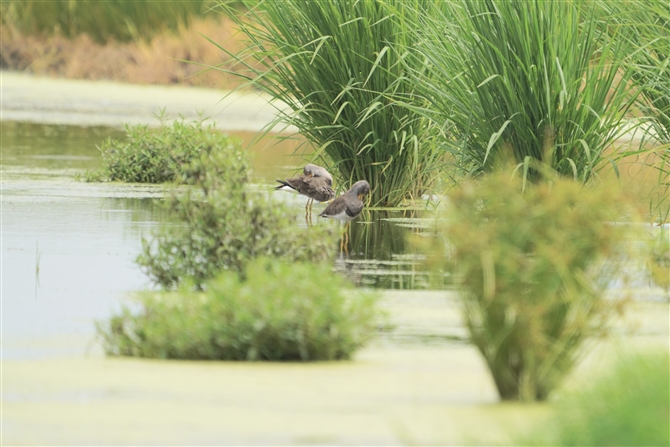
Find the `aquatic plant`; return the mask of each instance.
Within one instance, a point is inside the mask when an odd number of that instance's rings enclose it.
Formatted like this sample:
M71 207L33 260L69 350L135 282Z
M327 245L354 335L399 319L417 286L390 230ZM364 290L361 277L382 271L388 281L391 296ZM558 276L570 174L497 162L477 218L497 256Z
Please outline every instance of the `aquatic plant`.
M417 85L408 78L406 64L401 63L407 57L406 49L413 45L410 25L423 8L424 0L360 1L356 0L332 1L287 0L258 2L246 14L234 17L241 32L247 38L248 48L237 55L226 52L238 62L233 68L253 86L289 108L278 108L278 119L270 126L293 125L317 150L317 154L345 186L365 178L372 187L370 204L374 206L395 206L420 197L431 185L442 156L429 141L434 134L430 124L412 109L397 106L392 98L398 95L411 102ZM424 63L411 58L412 68L419 70ZM246 68L246 75L240 67Z
M116 181L146 183L160 183L169 182L188 183L193 181L194 170L200 169L204 163L202 157L218 157L217 153L224 153L229 160L227 163L218 165L219 170L225 166L230 172L221 172L222 175L230 175L233 171L238 174L237 181L245 181L250 164L242 154L240 144L236 139L216 130L214 124L205 124L204 120L189 123L181 119L175 120L170 123L161 118L161 125L157 128L151 128L146 125L125 125L126 140L108 138L99 147L102 157L103 165L100 171L86 173L84 177L87 181Z
M667 446L670 441L670 410L669 387L670 381L669 358L667 351L658 353L653 352L631 355L618 361L608 373L593 378L587 388L570 392L556 403L557 411L544 427L539 427L530 435L516 440L515 445L594 446Z
M625 242L630 226L609 224L618 220L623 201L613 188L587 188L572 180L562 179L527 186L523 193L521 180L506 173L496 173L477 182L469 181L449 195L450 202L446 224L437 226L437 233L444 242L432 261L454 272L459 287L465 321L471 339L486 361L502 400L517 399L524 401L545 400L573 365L584 340L589 336L603 334L610 317L623 309L625 298L603 297L607 284L622 274L621 266L631 260Z
M670 217L670 1L634 0L623 2L611 2L602 0L595 3L602 13L603 30L621 39L627 47L627 52L630 56L630 65L633 74L629 83L641 92L636 105L639 117L646 127L643 142L631 151L624 151L620 156L634 159L636 163L658 171L658 184L649 196L651 217L659 217L660 222L667 221Z
M297 226L295 214L287 205L274 201L264 193L256 190L248 183L248 162L243 154L238 152L213 151L194 160L183 175L190 188L172 190L164 203L170 220L151 236L143 241L143 249L137 261L154 282L166 288L172 288L184 282L189 282L198 287L224 269L244 274L246 263L259 256L279 258L295 262L305 261L318 262L333 259L336 246L334 233L330 227L324 226L301 228Z
M480 174L492 170L500 154L513 157L528 179L539 179L542 172L532 167L539 162L548 165L563 175L585 183L600 169L615 160L607 151L616 140L626 132L627 113L635 102L636 94L630 87L633 70L626 61L628 47L624 41L601 31L596 20L598 16L586 0L568 1L516 0L465 0L437 2L421 18L421 25L417 27L417 59L427 64L428 69L412 69L416 85L429 103L422 113L445 128L444 146L450 153L456 170L462 175Z
M605 16L610 32L614 33L626 43L633 63L633 75L631 82L641 90L642 98L639 105L645 116L653 120L657 137L661 142L670 143L670 1L633 0L625 2L615 2L599 1L598 5L605 11Z
M134 313L128 306L108 321L98 322L97 329L107 354L159 358L229 360L298 360L303 361L347 359L373 336L379 314L376 305L376 295L369 292L356 291L328 266L266 259L253 260L247 267L244 277L235 272L224 272L207 282L204 293L182 288L179 292L147 292L136 298L143 310Z

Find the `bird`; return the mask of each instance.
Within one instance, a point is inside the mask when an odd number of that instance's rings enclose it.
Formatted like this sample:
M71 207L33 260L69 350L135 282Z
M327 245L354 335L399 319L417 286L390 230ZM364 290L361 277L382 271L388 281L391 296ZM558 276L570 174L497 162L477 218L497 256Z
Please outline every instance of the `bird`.
M363 198L370 193L370 184L365 180L360 180L355 183L348 191L331 202L319 215L320 217L337 219L348 224L360 214L364 206ZM340 245L341 251L345 245L343 237ZM346 235L348 241L347 226L343 235Z
M326 202L332 200L335 196L335 192L332 188L332 177L325 168L319 166L314 164L307 164L303 170L303 174L296 177L283 180L276 180L281 184L275 189L293 191L308 197L305 209L306 211L306 218L311 209L314 200L321 202Z

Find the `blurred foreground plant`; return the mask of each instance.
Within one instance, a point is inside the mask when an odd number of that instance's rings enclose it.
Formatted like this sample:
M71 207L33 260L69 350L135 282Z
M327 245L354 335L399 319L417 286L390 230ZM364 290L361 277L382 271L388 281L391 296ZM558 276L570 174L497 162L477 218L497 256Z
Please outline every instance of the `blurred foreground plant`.
M237 140L217 131L213 124L205 125L204 120L188 123L181 119L168 123L159 115L160 128L153 129L145 125L125 126L127 137L125 141L108 138L99 147L103 161L103 167L99 172L87 173L84 178L88 181L116 181L146 183L160 183L176 181L180 183L188 183L192 181L189 174L200 165L200 157L209 155L215 152L225 152L230 159L226 166L231 170L246 172L250 165L247 159L240 156L241 152L240 145ZM195 168L191 165L192 161L196 163Z
M652 236L649 241L650 247L650 255L647 261L647 269L653 282L664 290L667 297L670 298L670 237L666 228L661 226L656 236Z
M259 191L254 191L247 181L249 164L243 152L231 151L205 152L193 161L182 174L190 187L173 190L166 199L166 209L173 223L164 224L150 239L143 240L143 250L137 261L154 282L166 288L172 288L187 280L198 288L208 279L214 277L222 270L231 270L244 275L246 263L257 257L264 256L284 259L288 261L306 261L319 262L332 259L336 248L335 237L332 228L324 226L301 228L296 225L295 215L286 204L278 203Z
M618 278L623 264L629 261L625 241L630 226L614 224L620 216L618 193L608 187L588 188L570 180L561 179L530 186L522 193L521 180L499 172L478 182L468 181L450 195L448 223L437 232L446 242L444 250L455 265L466 324L472 340L483 356L492 374L501 399L544 400L573 365L582 343L587 336L602 334L610 317L621 310L626 299L603 297L607 284ZM432 260L444 264L444 251Z
M552 418L547 426L537 430L531 436L518 440L516 445L591 446L668 446L670 439L670 381L669 358L667 352L632 355L617 362L612 370L601 378L596 378L587 389L572 392L558 401L556 416Z
M145 293L138 298L142 311L136 314L126 307L108 322L98 322L97 328L108 354L161 358L230 360L332 360L349 358L355 351L367 343L374 334L377 322L376 295L366 292L355 291L343 278L332 272L330 266L283 262L264 258L249 263L244 277L235 272L224 272L206 284L205 292L197 292L184 288L177 292Z

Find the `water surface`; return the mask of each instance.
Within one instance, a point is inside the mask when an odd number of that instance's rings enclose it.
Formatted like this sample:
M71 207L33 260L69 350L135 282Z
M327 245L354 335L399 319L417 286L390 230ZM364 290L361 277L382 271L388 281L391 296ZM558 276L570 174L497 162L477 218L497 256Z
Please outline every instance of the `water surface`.
M159 205L165 191L163 185L76 182L74 175L101 167L101 158L97 146L106 138L124 138L124 130L111 127L83 127L26 123L2 122L2 271L4 358L74 352L67 342L46 345L36 340L65 336L93 339L94 320L107 318L129 292L153 287L135 261L142 247L142 240L167 219ZM426 273L421 271L421 257L407 241L408 234L420 232L420 215L415 212L366 211L351 225L347 249L336 262L336 267L360 286L394 289L424 288L428 285ZM270 191L276 179L291 176L304 164L309 149L300 141L292 140L275 141L267 138L248 148L253 160L253 182ZM304 209L306 198L278 191L275 198L289 204L295 210L298 225L305 226ZM315 204L314 219L318 225L338 225L315 217L326 204ZM254 133L234 133L247 146L253 139Z

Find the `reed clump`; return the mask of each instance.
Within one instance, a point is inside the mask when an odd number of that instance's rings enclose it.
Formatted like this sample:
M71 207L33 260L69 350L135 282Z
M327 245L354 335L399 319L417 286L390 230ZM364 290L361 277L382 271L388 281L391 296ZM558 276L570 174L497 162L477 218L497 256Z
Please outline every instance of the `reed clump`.
M526 401L545 400L572 367L586 338L604 334L611 317L622 311L626 298L604 297L606 285L621 276L623 263L630 262L626 241L630 225L615 225L622 213L620 197L614 189L585 187L571 180L559 179L528 186L523 193L521 180L506 173L496 173L477 182L469 181L449 195L448 223L438 229L444 247L435 261L443 265L445 258L459 285L465 321L472 341L484 358L492 375L501 399Z
M98 322L97 328L107 354L156 358L204 360L282 360L305 361L346 359L369 341L374 334L379 314L376 307L376 295L369 292L356 291L328 266L301 262L293 263L259 258L249 264L243 276L236 272L224 272L207 282L204 293L182 288L179 292L145 293L137 298L142 310L136 313L126 307L107 322Z
M627 114L634 105L639 92L631 88L633 69L625 40L602 31L594 8L585 0L572 1L512 0L467 0L460 2L436 2L420 19L420 25L416 27L418 50L415 54L429 68L413 70L416 84L430 105L423 110L425 115L445 129L443 144L449 153L458 177L491 172L498 154L511 155L527 178L538 180L542 176L533 166L538 163L547 164L562 175L586 182L600 169L613 163L622 154L609 154L607 149L626 132Z
M434 136L431 124L412 109L399 106L393 99L396 95L412 102L416 85L408 76L406 65L407 49L413 45L411 26L423 9L423 1L394 0L385 2L348 0L335 2L321 1L288 0L258 2L246 14L233 17L248 44L247 50L234 54L227 53L238 62L234 69L254 87L266 93L275 100L288 105L288 109L279 109L280 116L273 125L293 125L317 150L317 154L345 185L365 178L372 187L370 204L376 206L398 206L412 199L419 199L432 185L442 154L429 141ZM424 61L407 60L417 71Z

